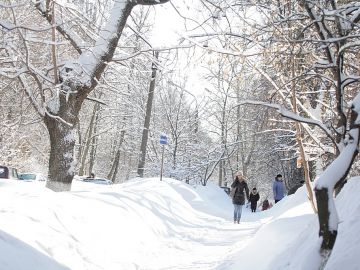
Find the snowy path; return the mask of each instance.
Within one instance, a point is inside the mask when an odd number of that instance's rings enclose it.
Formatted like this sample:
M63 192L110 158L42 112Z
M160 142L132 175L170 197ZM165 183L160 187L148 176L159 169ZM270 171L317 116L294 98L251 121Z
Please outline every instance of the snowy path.
M209 217L208 219L203 219L203 224L193 224L193 228L187 230L183 230L172 239L168 239L169 251L173 256L173 260L166 259L171 265L162 268L156 267L154 269L164 270L171 269L220 269L226 269L226 264L227 260L231 263L231 257L241 249L245 247L248 242L255 234L260 227L261 222L243 222L240 224L234 224L228 220L224 220L214 219ZM164 253L168 257L168 250Z
M165 179L161 182L157 178L130 181L124 184L109 186L97 186L89 183L75 182L72 191L67 193L54 193L35 183L10 182L0 182L0 249L2 253L0 260L0 270L29 270L29 265L37 265L36 270L175 270L188 269L192 270L267 269L277 269L263 267L265 263L271 266L275 257L265 255L264 251L275 237L281 239L283 245L276 250L280 255L287 249L291 251L297 248L291 241L302 234L294 234L290 231L286 234L280 231L285 227L295 229L300 232L305 231L313 216L297 221L295 213L286 214L286 209L298 205L299 209L295 211L302 215L312 209L306 204L302 204L305 195L287 205L283 203L269 211L253 213L244 207L241 224L233 224L232 220L233 206L228 196L215 185L193 187L175 180ZM259 269L252 266L258 256L267 256L257 263ZM284 227L272 221L280 216ZM270 232L266 228L265 224L270 225Z

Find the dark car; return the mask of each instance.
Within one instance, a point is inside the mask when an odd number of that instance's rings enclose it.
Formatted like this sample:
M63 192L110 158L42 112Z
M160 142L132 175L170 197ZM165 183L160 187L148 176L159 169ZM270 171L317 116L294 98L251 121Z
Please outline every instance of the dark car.
M0 165L0 179L8 179L19 180L18 174L16 169L11 167Z
M112 181L104 178L101 178L97 177L93 178L87 177L88 178L83 178L82 181L85 182L90 182L90 183L106 185L111 185L112 183Z
M222 188L225 192L226 193L229 195L230 193L230 188L229 187L228 187L223 186L219 188Z

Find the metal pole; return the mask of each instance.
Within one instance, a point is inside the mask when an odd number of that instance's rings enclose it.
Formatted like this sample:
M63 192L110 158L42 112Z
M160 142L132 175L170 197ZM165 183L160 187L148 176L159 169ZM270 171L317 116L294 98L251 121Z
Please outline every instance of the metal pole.
M164 146L165 146L163 143L162 148L162 154L161 165L160 180L161 182L162 180L163 170L164 156Z

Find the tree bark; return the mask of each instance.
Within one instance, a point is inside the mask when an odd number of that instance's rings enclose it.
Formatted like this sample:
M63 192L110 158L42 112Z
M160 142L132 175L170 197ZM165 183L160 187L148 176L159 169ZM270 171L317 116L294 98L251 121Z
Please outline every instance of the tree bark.
M337 230L334 230L330 229L329 222L330 216L329 205L329 201L334 199L330 198L333 196L331 192L326 188L321 188L323 189L316 190L317 205L318 209L319 229L319 236L323 237L321 248L323 250L331 250L334 246L337 234Z
M322 252L326 252L332 250L336 239L338 222L337 218L330 218L330 215L337 215L336 212L334 197L333 193L335 186L343 184L346 179L348 174L359 151L358 149L360 134L360 129L358 124L355 125L355 120L358 114L354 109L351 116L350 129L349 134L350 138L348 143L337 158L329 166L317 182L315 189L315 193L317 201L319 225L320 223L319 235L323 237L321 248ZM335 171L340 174L339 178L331 179L334 177L333 172Z
M302 164L304 169L304 173L305 183L307 190L308 198L312 207L314 211L314 213L318 213L315 205L313 191L311 185L309 169L307 157L306 156L302 138L302 133L301 126L299 122L295 122L296 132L296 140L299 147L300 155ZM295 80L292 80L292 99L293 111L296 115L298 112L296 100L296 89ZM292 78L295 78L296 73L295 68L295 60L293 55L292 58Z
M50 141L50 152L49 165L48 180L45 186L55 191L67 191L71 190L71 185L74 174L75 166L74 156L75 140L75 126L71 126L64 123L59 123L57 119L47 116L46 115L45 122L49 133Z
M116 178L118 170L120 160L121 148L123 142L125 137L125 130L122 130L120 134L120 140L116 151L115 154L112 165L107 177L110 180L114 183L116 182Z
M93 110L93 111L88 129L87 136L84 149L82 152L81 160L80 162L79 175L84 175L85 171L86 162L87 160L89 151L94 138L93 139L94 135L93 134L96 129L97 121L96 121L99 108L99 104L95 104Z
M95 119L94 127L94 131L93 132L95 135L92 137L91 142L91 148L89 158L88 176L89 174L90 176L92 172L93 174L93 169L95 162L96 158L97 148L98 136L95 134L97 134L98 126L99 113L100 105L97 104L98 108Z
M146 108L146 112L142 137L140 149L140 154L137 173L139 177L143 177L145 164L146 154L147 145L149 133L150 124L152 108L155 86L155 81L157 69L157 62L159 54L159 52L155 52L155 57L154 61L152 65L152 73L151 78L148 95Z

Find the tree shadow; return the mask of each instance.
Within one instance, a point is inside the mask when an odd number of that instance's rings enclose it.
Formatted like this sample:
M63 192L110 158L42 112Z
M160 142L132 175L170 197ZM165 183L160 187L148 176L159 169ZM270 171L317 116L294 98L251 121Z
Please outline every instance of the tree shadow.
M69 270L71 269L63 265L51 258L42 253L31 246L16 238L1 230L0 231L0 249L1 253L0 260L0 269L13 270L27 270L31 269L44 270Z

